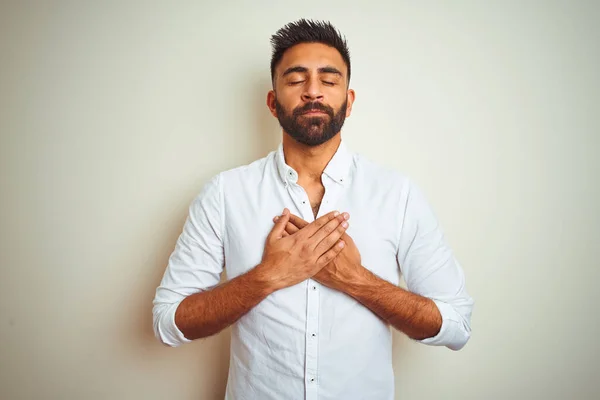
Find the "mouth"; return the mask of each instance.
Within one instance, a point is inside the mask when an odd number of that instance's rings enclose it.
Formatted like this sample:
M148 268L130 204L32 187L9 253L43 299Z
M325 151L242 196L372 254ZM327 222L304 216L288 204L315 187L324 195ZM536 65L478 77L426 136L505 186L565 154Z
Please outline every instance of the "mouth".
M326 113L320 110L316 110L317 109L313 110L309 110L301 114L304 115L313 115L326 114Z

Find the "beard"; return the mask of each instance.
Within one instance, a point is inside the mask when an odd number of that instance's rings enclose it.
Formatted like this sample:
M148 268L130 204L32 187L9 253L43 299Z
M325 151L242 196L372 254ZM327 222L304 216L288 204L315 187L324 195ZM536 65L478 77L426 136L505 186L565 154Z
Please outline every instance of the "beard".
M319 102L312 102L298 107L288 114L282 105L275 98L276 114L282 129L298 142L311 147L320 145L326 142L335 136L341 129L344 123L347 106L347 99L342 105L338 111L334 112L333 108ZM319 110L327 115L302 115L310 110Z

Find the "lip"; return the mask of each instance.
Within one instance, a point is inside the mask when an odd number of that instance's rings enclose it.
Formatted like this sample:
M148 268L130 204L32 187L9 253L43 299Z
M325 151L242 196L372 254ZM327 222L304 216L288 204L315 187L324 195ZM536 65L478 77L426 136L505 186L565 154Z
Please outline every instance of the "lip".
M303 115L320 114L325 114L325 112L318 110L312 110L302 113Z

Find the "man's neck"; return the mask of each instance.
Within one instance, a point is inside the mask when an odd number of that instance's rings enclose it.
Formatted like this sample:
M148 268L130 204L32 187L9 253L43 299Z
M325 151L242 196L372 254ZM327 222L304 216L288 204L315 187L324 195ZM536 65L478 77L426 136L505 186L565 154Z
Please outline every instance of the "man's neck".
M285 162L298 173L298 182L302 181L308 183L321 183L321 176L325 168L336 152L341 142L341 133L339 133L328 141L318 146L307 146L296 141L287 134L283 132L283 145Z

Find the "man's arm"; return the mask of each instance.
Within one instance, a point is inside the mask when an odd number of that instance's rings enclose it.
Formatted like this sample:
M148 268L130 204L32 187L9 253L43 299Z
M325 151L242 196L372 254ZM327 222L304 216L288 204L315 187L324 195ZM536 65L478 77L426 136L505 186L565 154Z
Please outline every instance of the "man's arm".
M313 278L329 287L343 292L354 298L397 329L416 340L420 340L432 337L438 334L442 326L442 317L435 303L430 299L405 290L380 278L361 265L361 256L353 240L347 233L341 237L347 245L337 258L324 268L319 271ZM292 234L309 224L299 217L292 215L289 222L286 226L286 234Z
M406 264L404 268L408 291L380 278L360 264L360 258L353 255L358 254L358 250L352 240L347 234L341 238L348 244L346 249L334 260L313 277L333 289L341 291L351 296L396 328L411 338L427 345L445 346L453 350L460 350L467 342L470 336L470 318L474 302L465 289L464 275L460 266L442 242L437 242L435 252ZM423 243L416 244L422 250Z
M419 190L413 185L407 182L404 211L397 259L408 287L408 291L394 285L378 277L362 266L359 252L349 235L345 235L341 238L348 244L336 259L316 274L313 278L325 285L348 294L382 318L415 340L428 345L445 346L453 350L460 350L470 338L470 321L474 301L465 290L465 280L463 270L445 241L438 223L430 207ZM296 216L292 216L286 228L288 235L306 226L306 221Z
M417 295L429 298L437 307L442 318L442 325L438 333L434 336L418 340L422 344L447 347L452 350L459 350L465 346L471 335L471 318L474 301L467 291L464 271L446 241L441 227L428 201L416 185L410 181L406 181L407 190L404 198L405 204L402 228L399 239L397 260L408 290Z
M226 328L235 322L259 303L270 294L275 291L275 287L265 278L265 264L260 264L248 272L209 290L197 293L184 298L177 308L174 319L177 327L188 340L193 340L210 336L215 334Z
M207 183L190 207L189 214L154 299L153 315L155 335L165 344L174 347L193 340L215 334L235 322L272 292L297 283L311 276L337 256L342 249L338 242L345 230L342 226L343 216L332 212L316 220L304 231L297 235L284 237L285 225L289 219L289 211L285 209L282 220L273 227L266 241L262 261L258 266L226 283L218 285L224 264L222 215L220 181L218 176Z
M219 284L221 274L224 267L224 251L223 247L221 177L220 173L208 181L189 206L188 216L167 265L160 284L157 288L153 302L153 326L155 335L163 344L173 347L190 342L179 329L175 321L176 312L183 300L189 296L206 293Z
M430 299L405 290L385 280L380 278L364 267L360 266L354 279L347 282L339 289L355 299L394 327L413 339L420 340L436 336L442 327L442 317L435 303Z
M333 212L321 217L308 226L306 230L293 236L283 235L290 214L286 208L283 216L275 225L267 238L261 264L246 273L210 290L194 294L185 298L178 307L175 314L175 324L188 340L203 338L217 333L235 322L270 294L285 287L297 284L311 276L336 257L343 248L338 241L345 231L342 215L338 216Z

